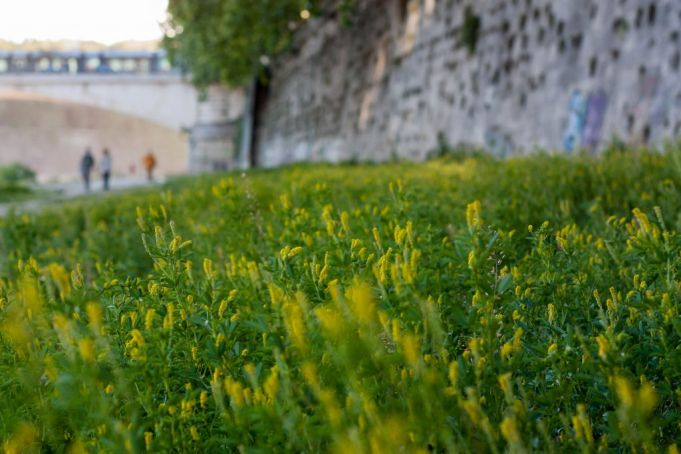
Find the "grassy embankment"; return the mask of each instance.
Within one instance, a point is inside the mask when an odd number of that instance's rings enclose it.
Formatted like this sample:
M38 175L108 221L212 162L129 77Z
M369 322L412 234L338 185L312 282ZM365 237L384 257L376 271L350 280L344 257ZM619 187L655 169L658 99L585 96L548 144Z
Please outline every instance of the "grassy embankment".
M678 153L633 152L596 158L535 156L499 161L483 158L369 166L307 166L179 181L163 191L73 202L40 213L9 216L0 222L0 438L11 453L28 448L123 451L168 450L207 452L223 449L256 448L264 451L435 452L566 451L608 449L657 451L678 442L681 404L681 277L681 176Z

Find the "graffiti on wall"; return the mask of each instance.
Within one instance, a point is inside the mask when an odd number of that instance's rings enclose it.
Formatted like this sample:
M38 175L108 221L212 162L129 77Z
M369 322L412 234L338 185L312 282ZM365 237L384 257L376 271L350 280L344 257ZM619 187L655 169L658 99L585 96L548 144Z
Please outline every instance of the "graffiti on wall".
M578 148L583 147L593 151L598 145L600 139L608 103L608 98L607 94L604 90L600 89L587 94L589 96L584 96L580 90L575 90L570 100L568 108L568 122L563 137L563 147L565 151L569 153Z
M563 146L565 151L569 153L573 151L580 146L585 123L586 111L586 102L584 97L580 90L575 90L571 97L568 109L569 109L568 122L563 139Z
M585 123L582 135L582 146L592 151L596 149L599 143L607 107L608 99L606 92L601 89L590 94L587 103Z
M497 126L494 126L486 130L484 137L486 149L495 156L500 157L504 157L513 153L515 146L510 135L506 134Z

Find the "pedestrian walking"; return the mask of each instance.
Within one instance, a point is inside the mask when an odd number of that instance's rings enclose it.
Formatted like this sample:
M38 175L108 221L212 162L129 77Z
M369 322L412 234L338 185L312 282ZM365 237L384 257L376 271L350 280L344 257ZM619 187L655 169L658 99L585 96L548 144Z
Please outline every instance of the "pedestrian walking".
M100 164L100 170L102 177L103 183L103 187L104 191L109 191L109 183L112 170L112 160L110 152L108 148L104 148Z
M83 179L86 193L90 191L90 175L95 163L94 158L89 147L88 147L81 158L80 163L80 169L81 175Z
M153 180L153 172L157 164L156 157L152 151L148 151L146 155L144 156L143 160L143 164L145 169L147 173L148 180L151 181Z

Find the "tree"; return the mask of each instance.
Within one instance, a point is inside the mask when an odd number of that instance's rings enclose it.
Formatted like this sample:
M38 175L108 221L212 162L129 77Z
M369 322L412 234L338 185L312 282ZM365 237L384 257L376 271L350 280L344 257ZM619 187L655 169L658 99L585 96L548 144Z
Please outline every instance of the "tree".
M299 24L317 11L319 0L170 0L164 42L171 61L191 72L195 84L200 87L219 82L234 85L244 85L255 75L260 74L271 58L288 48L294 31Z

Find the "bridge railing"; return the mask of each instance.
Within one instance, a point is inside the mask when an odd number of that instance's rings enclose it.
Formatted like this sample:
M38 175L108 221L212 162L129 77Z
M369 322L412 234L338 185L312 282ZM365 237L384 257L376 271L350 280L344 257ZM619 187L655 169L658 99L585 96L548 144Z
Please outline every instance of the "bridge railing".
M181 69L171 66L164 51L129 51L111 50L95 52L69 51L0 51L0 76L4 74L124 74L159 74L180 73Z

